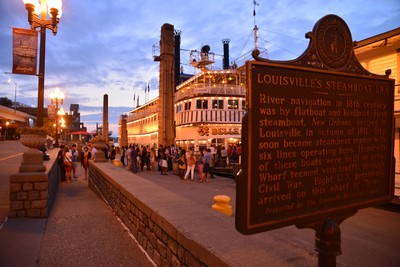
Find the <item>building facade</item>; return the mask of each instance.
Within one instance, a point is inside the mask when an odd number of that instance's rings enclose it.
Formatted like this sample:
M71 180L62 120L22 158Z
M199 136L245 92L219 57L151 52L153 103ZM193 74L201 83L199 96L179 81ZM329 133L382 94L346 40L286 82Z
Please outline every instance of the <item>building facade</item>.
M359 41L354 48L354 51L358 60L362 64L365 69L374 74L385 75L387 70L391 71L389 78L395 79L395 101L394 105L395 127L394 155L396 159L396 178L400 172L400 86L399 82L400 72L400 28L399 28ZM398 180L400 184L400 176Z

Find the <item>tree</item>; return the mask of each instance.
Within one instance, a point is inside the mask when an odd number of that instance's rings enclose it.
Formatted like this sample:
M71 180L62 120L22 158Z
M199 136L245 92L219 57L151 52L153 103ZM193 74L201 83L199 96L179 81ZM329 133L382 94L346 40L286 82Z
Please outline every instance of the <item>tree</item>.
M13 101L11 100L6 97L1 97L0 100L0 105L12 108L13 106Z

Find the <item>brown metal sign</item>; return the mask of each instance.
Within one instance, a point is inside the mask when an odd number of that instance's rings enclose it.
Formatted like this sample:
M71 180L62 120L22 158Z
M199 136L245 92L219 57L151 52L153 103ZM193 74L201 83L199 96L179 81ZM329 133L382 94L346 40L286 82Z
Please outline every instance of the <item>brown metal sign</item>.
M294 224L306 220L311 221L319 217L328 217L343 210L356 209L387 201L393 196L393 149L392 144L393 122L393 84L391 80L372 78L360 78L355 76L329 73L325 71L312 71L290 67L275 66L264 63L249 62L247 66L251 83L248 94L249 110L243 128L247 135L244 146L242 167L248 176L238 182L239 201L244 201L242 206L238 203L237 216L240 231L253 232Z
M252 61L247 63L247 99L248 111L243 121L242 130L242 173L237 182L236 215L236 227L241 233L250 234L291 225L300 225L324 220L328 218L338 218L344 214L354 212L361 208L387 202L393 197L394 187L393 129L394 89L394 80L375 75L363 75L329 70L324 68L316 69L296 66L296 64L278 64ZM346 62L341 67L346 67L351 57L343 53ZM345 51L345 46L338 44ZM329 58L329 53L323 56Z

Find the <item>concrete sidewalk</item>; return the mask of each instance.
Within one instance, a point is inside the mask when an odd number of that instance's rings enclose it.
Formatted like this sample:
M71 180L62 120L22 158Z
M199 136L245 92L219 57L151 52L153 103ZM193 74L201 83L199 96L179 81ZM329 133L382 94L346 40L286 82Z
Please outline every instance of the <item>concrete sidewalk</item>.
M0 266L16 266L20 267L45 266L155 266L128 233L113 213L111 209L87 187L87 180L82 180L82 175L78 181L71 183L61 183L49 219L11 218L7 220L0 231ZM83 173L82 168L78 167L79 173Z
M100 171L109 174L122 189L129 191L132 195L155 213L162 217L166 224L170 224L183 235L207 250L230 266L244 267L269 266L317 266L317 254L315 250L314 231L310 229L298 229L292 226L252 235L244 236L236 231L234 216L230 217L212 210L213 196L222 194L230 196L232 208L235 212L236 186L232 179L220 177L210 180L210 183L197 183L189 180L184 181L173 175L165 176L153 171L144 171L137 174L132 174L111 164L98 164ZM343 254L337 257L337 266L400 266L400 256L397 250L397 246L400 242L400 233L398 229L400 218L400 213L373 208L361 210L341 224L342 238L342 250Z

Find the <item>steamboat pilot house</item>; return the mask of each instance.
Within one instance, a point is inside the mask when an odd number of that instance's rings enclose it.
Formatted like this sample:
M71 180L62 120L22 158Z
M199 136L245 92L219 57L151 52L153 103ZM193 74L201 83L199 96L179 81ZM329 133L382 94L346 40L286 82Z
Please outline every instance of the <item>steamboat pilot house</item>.
M175 94L175 107L176 145L187 149L191 147L196 151L212 146L216 147L221 146L238 145L241 141L241 134L242 130L241 125L245 110L245 73L244 69L235 69L211 70L210 67L214 62L214 54L209 52L210 48L206 45L201 50L201 52L191 51L190 58L191 65L198 69L199 73L177 86Z

